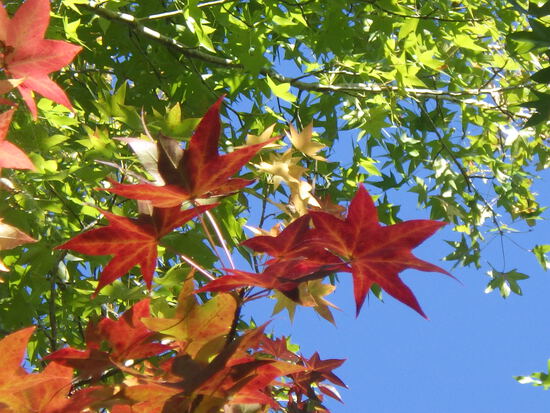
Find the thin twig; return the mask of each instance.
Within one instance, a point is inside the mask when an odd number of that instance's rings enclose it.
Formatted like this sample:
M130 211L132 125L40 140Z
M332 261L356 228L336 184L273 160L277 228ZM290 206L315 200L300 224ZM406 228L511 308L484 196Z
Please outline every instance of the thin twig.
M445 142L443 137L436 126L431 117L424 106L423 102L418 102L418 105L424 115L429 121L440 143L451 158L453 162L457 167L464 178L467 186L468 191L471 192L472 188L470 180L466 171L462 165L458 160L455 155L447 145Z
M201 273L211 280L215 280L216 278L209 273L198 264L184 254L178 253L179 256L186 262Z
M206 236L215 254L222 265L222 267L225 267L225 263L218 251L216 245L203 217L200 214L199 218L201 225Z
M429 20L445 22L481 22L485 19L472 18L464 19L455 19L442 17L432 16L431 14L423 15L415 15L403 14L386 9L376 3L376 1L367 1L367 3L371 5L375 8L383 12L397 17L417 19L424 20ZM432 13L436 11L434 10Z
M393 92L421 96L438 97L448 99L491 94L520 89L528 86L528 83L505 87L481 88L468 88L458 91L453 91L438 89L403 87L396 85L388 85L369 83L355 83L325 84L314 82L304 82L285 76L270 68L266 67L260 69L259 73L270 77L280 83L289 83L298 89L313 92L359 92L373 94ZM158 42L190 58L194 58L213 65L236 69L245 70L244 66L235 60L206 53L194 48L189 47L142 24L133 16L126 13L121 13L97 6L81 5L80 6L96 14L109 20L119 22L130 26L150 39ZM486 108L498 109L499 108L484 101L475 103Z
M231 268L234 269L236 268L232 259L232 257L229 250L227 246L227 244L216 221L214 217L210 212L211 211L205 211L205 213L209 220L218 238L227 257L229 261Z

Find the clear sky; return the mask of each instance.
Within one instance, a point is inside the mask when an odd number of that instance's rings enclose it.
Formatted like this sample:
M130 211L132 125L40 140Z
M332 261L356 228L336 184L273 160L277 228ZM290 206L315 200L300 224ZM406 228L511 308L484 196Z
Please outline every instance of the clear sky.
M341 392L345 404L327 402L332 412L422 413L511 413L532 411L549 412L550 394L534 386L518 384L513 377L544 370L550 354L550 327L547 316L550 296L550 278L526 249L537 243L550 243L550 223L543 220L529 233L515 235L511 238L525 249L508 240L504 242L507 268L502 268L502 251L499 239L494 239L483 252L498 270L518 269L532 277L521 283L524 295L520 297L513 294L504 301L496 290L490 294L483 293L488 281L486 261L482 269L457 267L451 271L464 285L440 274L408 270L402 273L403 279L412 289L430 320L425 320L414 311L387 295L384 304L372 296L366 303L360 315L356 320L350 275L341 275L341 282L335 294L327 298L343 309L335 312L336 327L322 319L311 309L300 308L291 326L284 315L276 315L270 326L276 335L290 335L307 357L317 350L323 358L347 358L346 363L335 372L350 388ZM449 228L439 232L414 251L417 256L451 270L451 263L439 261L451 251L443 239L457 238ZM249 307L247 314L253 313L258 324L268 319L274 303L268 300ZM405 219L428 218L428 211L418 211L405 194L401 200L407 202L401 217ZM550 205L549 183L550 173L545 173L544 179L534 184L535 191L540 193L542 204ZM399 195L391 201L400 201Z
M349 390L340 389L344 404L328 399L326 405L334 413L489 413L550 412L550 394L539 387L518 383L513 377L544 370L550 357L550 325L547 314L550 309L550 272L546 273L528 250L537 244L550 244L550 221L541 221L529 232L525 225L519 228L524 232L507 236L502 245L498 236L483 248L481 268L452 268L453 263L441 261L452 249L444 240L458 240L458 234L448 226L434 235L414 251L418 257L449 270L461 283L441 274L408 270L402 273L402 278L415 294L429 320L423 318L414 311L386 294L383 303L373 296L368 297L360 315L356 318L351 275L342 274L335 294L325 297L343 310L335 312L336 328L310 309L300 307L291 325L285 312L275 316L268 329L278 336L290 336L293 342L300 345L302 353L307 357L318 351L322 359L331 358L348 359L335 373L348 385ZM531 277L520 283L524 296L512 295L504 300L497 290L489 294L483 293L490 279L486 274L490 268L488 261L499 271L517 270ZM429 211L417 209L416 197L403 190L389 193L390 202L401 205L400 219L429 219ZM338 160L344 165L351 163L351 140L357 135L353 130L341 133L330 161ZM269 320L275 300L263 300L246 306L244 314L252 315L258 324ZM539 193L541 205L550 205L550 171L546 170L533 186L533 191ZM276 69L290 77L301 72L284 60ZM366 185L371 195L381 195L380 189ZM252 210L251 226L259 221ZM275 107L272 99L267 105ZM507 218L506 223L515 228ZM550 218L547 210L544 218Z

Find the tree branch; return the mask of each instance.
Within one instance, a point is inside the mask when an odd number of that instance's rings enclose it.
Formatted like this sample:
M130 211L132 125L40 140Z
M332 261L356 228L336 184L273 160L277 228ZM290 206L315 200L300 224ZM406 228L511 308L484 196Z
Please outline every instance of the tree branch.
M394 85L385 85L370 83L356 83L324 84L316 82L304 82L299 80L302 76L294 78L285 76L270 68L265 67L260 70L260 74L269 76L278 82L290 84L298 89L313 92L358 92L371 94L388 93L402 93L415 96L423 96L453 100L467 97L498 94L507 91L524 88L529 85L523 84L505 87L465 88L459 91L451 91L440 89L405 87ZM187 46L140 23L138 19L128 13L121 13L98 6L88 5L82 5L82 7L106 19L128 25L138 32L152 40L156 41L173 50L187 57L197 59L213 65L235 69L245 70L245 66L232 59L213 55ZM470 98L467 103L487 109L501 110L499 107L483 100L474 102Z

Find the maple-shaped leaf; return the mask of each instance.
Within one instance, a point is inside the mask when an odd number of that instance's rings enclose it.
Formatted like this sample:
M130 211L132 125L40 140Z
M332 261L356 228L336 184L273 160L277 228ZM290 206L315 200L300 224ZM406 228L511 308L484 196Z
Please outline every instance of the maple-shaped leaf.
M54 362L51 362L41 373L29 374L21 380L21 385L25 385L25 389L7 394L0 394L0 399L12 409L11 412L24 413L72 413L84 411L91 403L100 401L105 395L110 393L108 389L104 389L97 387L91 387L77 391L69 396L72 388L73 378L73 369ZM28 381L32 385L26 385Z
M0 114L0 168L27 169L34 170L35 168L32 162L22 150L10 142L5 140L15 108Z
M278 138L273 138L257 144L244 147L227 154L219 155L218 146L221 128L219 112L222 97L212 105L197 127L185 151L181 148L179 142L161 135L158 138L158 171L166 184L161 187L150 184L137 184L133 185L113 183L113 187L105 190L128 198L142 200L149 200L157 207L169 207L178 205L187 200L229 194L251 183L251 180L230 177L236 173L262 148Z
M92 402L91 394L97 391L97 388L89 388L75 393L69 398L67 397L71 388L73 376L72 368L65 367L55 363L51 363L40 373L29 374L21 366L27 346L28 341L34 330L34 326L17 331L0 340L0 364L2 368L0 372L0 411L8 413L66 413L79 412Z
M37 241L17 228L8 224L3 223L0 217L0 250L6 250L11 249L23 244L34 242ZM0 258L0 270L5 272L9 271Z
M284 228L285 229L275 236L265 235L258 236L244 240L241 244L257 252L265 253L275 257L267 262L270 263L282 261L293 258L299 257L305 250L307 251L308 246L304 244L304 239L309 232L310 220L310 216L304 216L295 220Z
M275 189L279 186L281 182L286 182L289 186L291 182L298 183L301 177L307 170L306 168L299 165L300 159L301 158L293 156L294 152L290 149L282 153L273 153L266 159L260 162L257 166L258 170L272 175L270 182L274 185Z
M316 155L317 152L327 147L322 144L316 142L312 140L313 132L313 122L311 122L299 133L293 125L289 124L290 133L289 137L294 147L306 155L312 158L317 160L326 161L324 157Z
M211 292L226 292L239 288L249 286L255 286L270 290L274 289L279 291L292 300L300 303L299 287L301 283L317 279L323 278L329 274L339 271L346 271L345 265L338 263L326 263L314 260L297 258L274 263L265 268L263 272L259 274L233 269L226 269L227 274L210 282L203 287L195 291L197 293L210 291Z
M310 212L315 228L311 234L312 243L325 248L350 263L353 277L356 311L358 315L370 287L375 283L396 299L412 308L425 318L427 318L411 290L403 283L397 274L407 268L443 273L451 276L448 272L437 266L419 259L410 251L447 223L430 220L411 220L388 226L379 225L377 210L367 190L361 185L350 204L346 219L341 219L326 212Z
M289 375L293 380L293 384L290 390L294 395L296 399L301 399L302 395L306 395L317 402L319 398L314 391L312 385L316 385L321 392L340 401L342 401L337 392L333 390L323 382L328 381L342 387L347 388L344 382L337 376L332 371L341 366L345 361L345 359L331 359L321 360L319 355L316 351L311 358L307 359L302 357L302 362L305 367L304 371Z
M181 211L179 206L168 208L154 208L153 216L141 216L137 220L102 211L109 222L108 226L87 231L59 246L55 249L67 249L90 255L113 255L112 259L105 267L102 272L94 295L102 288L124 275L136 265L140 266L142 275L147 287L151 288L152 279L156 267L157 253L157 245L160 238L207 210L216 206L218 204L212 204Z
M17 86L24 100L28 106L34 118L37 118L37 109L33 97L33 91L72 110L72 105L63 90L48 77L49 74L60 69L70 63L82 48L64 41L44 39L45 32L49 24L50 8L50 0L27 0L19 8L10 20L4 7L0 7L0 41L3 47L3 66L6 72L15 77L24 79L22 83Z
M186 353L193 357L205 344L218 337L225 336L230 332L237 306L235 298L229 294L219 294L203 304L199 305L194 294L193 278L191 274L186 280L178 298L178 303L173 317L167 318L153 317L143 318L142 321L150 330L159 332L172 338L177 342L184 343Z
M246 145L249 146L259 144L271 140L275 126L275 124L272 124L264 130L261 134L257 136L255 135L247 134L246 141ZM269 148L277 148L281 146L281 145L269 143L264 147Z
M310 223L311 217L307 214L290 223L278 234L273 236L267 235L261 235L245 240L241 244L257 252L266 253L273 257L265 263L270 264L278 263L288 260L293 260L301 258L308 261L302 264L298 269L303 270L307 268L320 268L326 266L333 268L333 271L348 271L349 269L339 258L328 252L324 246L317 243L311 243L309 239L311 235Z
M290 149L282 154L274 153L268 159L264 160L257 166L258 170L269 174L269 181L274 185L275 189L283 182L289 186L290 190L290 203L283 205L281 209L285 212L290 212L293 216L295 211L300 216L306 214L309 206L315 207L319 207L319 203L311 192L313 188L310 184L301 178L307 169L299 165L300 158L293 156L295 152Z
M300 305L313 308L319 315L331 323L335 325L335 321L329 307L340 309L336 306L322 297L330 294L336 289L336 285L324 284L320 279L311 281L301 283L298 287ZM272 315L277 314L286 309L288 313L290 321L293 321L298 303L288 298L280 292L275 291L274 297L277 301L273 310Z
M47 356L46 359L58 362L58 363L78 369L81 376L97 378L108 368L120 365L129 360L138 360L159 354L171 349L172 347L153 341L158 336L141 321L150 317L150 299L144 299L137 303L123 314L117 321L109 318L104 318L98 323L91 322L86 329L86 350L80 350L68 347L59 350ZM106 343L108 351L104 348Z

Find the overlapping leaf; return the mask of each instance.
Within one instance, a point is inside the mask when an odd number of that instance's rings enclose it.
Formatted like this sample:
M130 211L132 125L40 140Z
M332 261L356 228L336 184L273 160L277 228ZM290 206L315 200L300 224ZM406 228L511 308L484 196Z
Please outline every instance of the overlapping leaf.
M172 347L153 341L156 336L155 332L148 329L141 319L150 317L149 299L144 299L128 310L116 321L109 318L104 318L98 323L89 323L86 332L86 350L80 350L68 347L59 350L49 355L47 359L77 369L82 377L99 377L107 368L122 364L126 361L145 358L165 352ZM104 349L106 344L108 350Z
M349 206L347 218L341 219L325 212L310 212L315 228L311 235L312 243L324 247L351 264L357 315L371 286L375 283L392 296L412 308L424 317L426 317L413 293L401 280L397 274L405 269L410 268L426 271L440 272L449 275L444 269L419 259L412 254L411 250L420 244L446 223L429 220L412 220L388 226L381 226L378 221L377 210L365 187L361 186Z
M185 352L193 357L207 343L216 338L227 335L230 331L237 307L237 303L234 297L228 294L219 294L200 306L193 294L193 278L189 277L180 293L174 316L169 318L149 317L141 320L151 331L156 331L174 339L185 347Z
M6 250L11 249L23 244L34 242L37 241L17 228L10 225L2 222L2 218L0 218L0 250ZM0 271L9 271L8 269L0 258Z
M156 266L157 254L157 245L160 238L203 212L217 205L213 204L182 211L178 206L170 208L154 208L153 216L141 216L138 220L120 216L104 211L103 213L109 222L109 226L93 229L83 233L55 248L72 250L89 255L113 255L112 259L102 271L95 293L105 286L111 283L124 275L135 266L139 265L146 285L150 288Z
M260 143L244 147L224 155L218 155L218 144L221 128L219 116L219 111L222 100L221 97L208 111L199 124L188 145L186 150L181 149L179 142L161 135L158 138L158 170L166 185L158 186L150 184L138 184L132 185L113 183L113 187L106 190L128 198L142 200L150 200L156 207L170 207L179 205L186 200L231 193L251 183L253 181L237 178L230 178L236 173L263 147L277 139L273 138Z
M98 390L92 387L76 392L71 398L67 397L71 388L73 376L72 368L66 367L56 363L50 363L41 373L29 374L21 367L29 338L34 330L34 326L17 331L0 340L0 364L2 368L0 372L0 411L8 413L72 413L80 411L94 400L100 400L100 394L91 395Z
M6 135L8 131L13 114L16 109L12 109L0 114L0 168L27 169L35 170L33 163L23 151L12 143L6 140Z
M49 23L50 5L49 0L28 0L19 7L13 18L9 18L4 7L0 7L0 40L4 48L3 57L4 69L13 77L25 79L17 86L24 100L35 118L37 117L37 109L33 97L33 91L43 96L67 107L73 108L64 91L47 76L49 74L60 69L70 63L82 48L63 41L43 39Z

